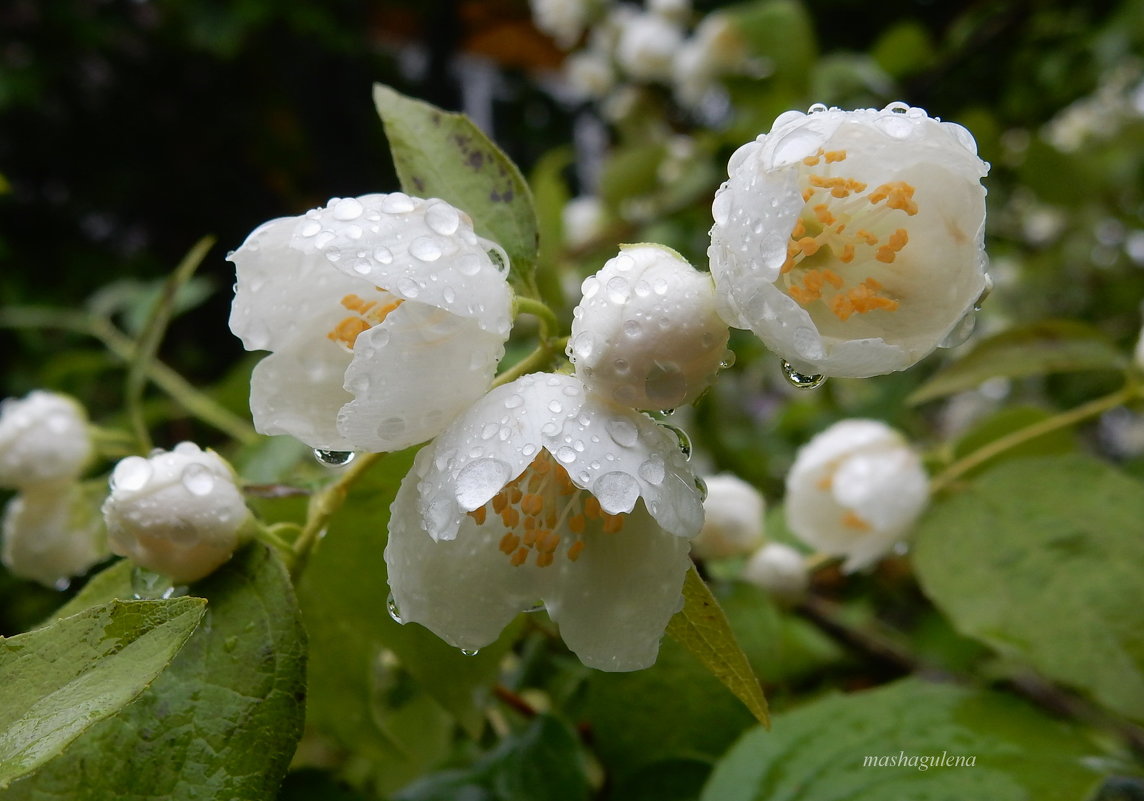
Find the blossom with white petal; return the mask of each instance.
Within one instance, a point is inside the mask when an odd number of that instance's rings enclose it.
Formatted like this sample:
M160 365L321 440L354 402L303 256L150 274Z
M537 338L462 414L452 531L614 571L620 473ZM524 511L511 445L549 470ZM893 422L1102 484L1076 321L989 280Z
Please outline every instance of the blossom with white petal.
M81 484L70 479L28 485L9 501L5 508L0 526L3 542L0 558L7 569L14 575L33 580L50 587L65 588L70 579L85 572L108 555L102 518L98 515L98 499L93 500Z
M678 254L662 245L626 245L595 274L582 283L583 298L575 311L567 353L575 365L576 374L587 387L622 405L642 409L671 409L694 401L710 385L726 356L729 330L716 311L714 289L709 275L696 270Z
M873 563L906 537L929 500L929 480L917 454L897 431L877 420L852 419L839 422L818 434L800 450L786 480L785 511L789 528L799 539L826 554L846 557L843 570L852 571Z
M258 227L229 259L235 263L238 282L229 325L247 348L274 351L253 369L250 404L256 429L265 434L288 434L319 450L395 451L429 439L487 389L502 355L510 326L511 295L504 270L507 260L498 246L475 235L471 219L446 202L394 193L339 199L299 217L276 219Z
M730 324L751 330L801 374L864 377L905 369L932 351L957 325L986 289L984 248L985 191L980 182L989 166L977 156L974 139L963 127L931 118L922 110L894 102L882 110L846 111L817 107L808 114L792 111L779 116L770 132L741 147L729 160L729 178L715 196L709 253L711 269Z
M686 23L692 12L691 0L646 0L645 5L649 12L679 24Z
M587 25L593 9L591 0L529 0L533 20L537 28L552 37L560 47L566 50L571 48L581 36Z
M587 666L616 671L640 669L654 663L667 622L681 606L681 586L688 567L689 540L703 523L700 495L675 436L643 414L614 406L590 392L573 375L531 374L489 392L419 453L392 506L386 557L391 588L402 621L420 623L454 646L472 651L493 642L515 615L542 600L567 644Z
M0 403L0 487L18 488L44 482L53 482L78 477L94 453L86 414L82 406L69 396L36 389L21 399L9 398Z
M592 195L584 195L568 200L562 211L562 220L565 245L574 249L588 245L600 237L606 229L608 219L605 205L599 197Z
M701 532L693 542L693 552L702 559L722 558L746 555L756 550L762 543L764 536L765 499L753 485L730 473L724 473L705 478L708 494L704 502L705 518Z
M181 442L171 451L156 450L149 458L130 456L118 462L110 477L110 493L102 508L112 553L127 557L140 566L169 577L176 583L188 583L208 575L228 560L242 541L241 530L250 518L232 468L212 450L203 451L192 442Z
M809 573L803 555L791 546L781 543L768 543L753 553L744 567L742 575L743 580L755 585L781 600L794 601L804 595L809 585Z
M674 54L683 43L683 32L679 25L659 15L652 13L638 13L623 18L615 55L617 62L630 77L642 81L670 81Z
M746 41L730 16L726 14L716 12L707 15L693 33L674 54L672 73L673 88L677 99L686 107L697 107L715 86L720 76L744 69L747 63Z

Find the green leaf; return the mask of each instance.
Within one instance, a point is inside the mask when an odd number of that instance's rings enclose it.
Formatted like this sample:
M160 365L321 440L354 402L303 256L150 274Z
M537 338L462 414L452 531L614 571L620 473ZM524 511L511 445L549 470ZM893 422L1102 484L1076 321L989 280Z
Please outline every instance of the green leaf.
M748 659L739 645L722 609L692 565L688 571L683 588L684 608L668 623L667 632L686 648L721 682L744 703L757 720L769 726L767 704L758 680L753 673Z
M112 797L124 801L195 800L266 801L274 798L301 733L305 692L304 635L287 573L276 557L261 544L253 543L237 553L227 565L190 589L208 601L205 619L168 668L137 699L118 714L90 728L63 753L34 774L13 784L4 800L60 801L104 801ZM122 592L122 567L117 564L99 584L110 592Z
M1007 407L977 422L956 441L951 458L960 459L1005 436L1050 419L1053 415L1049 412L1034 406L1021 405ZM1076 450L1076 438L1069 428L1059 428L1008 449L978 466L964 475L972 476L1000 462L1012 459L1065 454Z
M185 644L203 616L205 602L194 597L162 601L112 601L22 635L0 639L0 789L44 765L88 729L124 708L151 684Z
M1001 694L908 679L874 690L843 696L828 697L776 716L773 732L755 729L741 739L716 768L701 797L702 801L884 801L895 799L1019 801L1085 801L1101 783L1093 746L1074 730L1019 701ZM921 757L938 762L923 769ZM959 757L965 758L961 766L948 762Z
M939 501L923 520L916 535L913 560L922 588L963 634L979 639L1002 653L1025 661L1048 678L1080 688L1110 709L1141 722L1144 718L1144 607L1138 601L1144 583L1144 539L1140 535L1144 511L1144 486L1097 460L1079 455L1006 462L984 473L965 490Z
M486 765L496 797L501 801L534 801L542 798L548 801L587 801L590 794L583 757L578 739L566 724L549 715L539 715L518 735L504 741L498 749L491 754Z
M403 96L387 86L375 84L373 93L375 105L385 127L397 173L404 191L417 196L441 198L467 213L473 220L477 234L499 243L510 259L510 280L519 293L531 296L538 246L537 222L530 189L516 165L470 120L462 114L446 112L429 104Z
M299 595L312 640L313 674L324 678L315 682L310 717L352 747L367 732L384 747L386 736L379 737L376 723L362 706L360 693L344 689L353 686L366 689L373 660L382 649L391 651L423 688L475 738L483 728L483 702L499 671L499 662L514 638L511 630L477 655L465 655L417 624L399 625L387 614L388 583L384 557L390 506L400 482L412 463L413 450L385 457L354 486L346 503L330 522L329 531L309 561L299 585Z
M1119 370L1126 365L1125 356L1099 331L1085 324L1067 320L1048 320L1009 330L983 340L962 358L941 370L909 396L907 403L916 404L977 387L986 380L997 377L1016 378L1053 373L1104 369Z

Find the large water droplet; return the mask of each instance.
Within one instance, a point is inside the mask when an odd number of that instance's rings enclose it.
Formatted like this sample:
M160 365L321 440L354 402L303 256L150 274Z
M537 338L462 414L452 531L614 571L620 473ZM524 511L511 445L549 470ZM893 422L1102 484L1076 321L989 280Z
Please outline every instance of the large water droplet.
M476 656L479 652L480 649L464 649L463 647L460 651L462 655L469 656Z
M406 194L400 192L396 192L384 196L379 202L379 210L388 214L395 214L406 213L413 210L416 206L413 200Z
M459 504L466 510L476 509L484 504L503 488L510 478L511 468L507 463L494 458L479 458L465 465L456 476L455 496Z
M138 600L154 600L171 598L174 594L175 589L170 578L138 566L131 571L131 585L134 598Z
M695 476L694 482L696 490L699 493L701 502L706 500L708 496L708 487L706 481L701 477Z
M727 369L733 366L736 361L736 355L734 351L727 349L721 359L720 366L721 369Z
M141 456L129 456L118 463L111 476L110 483L112 490L135 491L141 489L146 485L152 474L152 469L149 462Z
M392 262L394 257L392 252L389 248L382 246L377 246L373 252L373 258L379 263L384 265Z
M446 203L432 203L426 210L425 219L427 226L436 233L445 236L450 236L456 232L460 223L460 217L458 211Z
M576 460L576 453L574 449L568 446L561 446L555 453L557 460L564 464L570 464Z
M629 421L621 418L617 419L609 420L606 425L607 432L617 444L623 447L630 447L636 444L638 437L638 431L635 425Z
M309 238L315 236L321 231L321 227L320 223L314 220L308 220L301 226L300 231L301 236Z
M675 435L680 451L686 460L690 460L693 450L692 443L688 434L680 427L667 423L660 422L660 426Z
M52 588L60 592L68 590L72 582L70 578L62 577L52 583Z
M662 458L655 454L650 458L642 463L638 469L639 475L650 484L657 486L661 484L665 478L666 472L664 463Z
M399 624L404 622L401 616L398 606L392 593L390 593L387 598L386 604L388 613L392 620Z
M821 385L825 379L824 375L816 374L807 374L799 373L788 361L782 360L782 368L784 376L789 383L796 388L801 389L812 389Z
M409 249L410 254L416 258L424 262L434 262L440 258L442 254L442 249L437 239L433 237L420 237L412 242Z
M520 407L525 402L522 396L518 394L511 394L504 402L505 409L514 409Z
M814 103L808 108L808 113L812 114L825 112L829 109L825 104L821 103Z
M938 343L938 347L943 348L953 348L962 344L968 340L976 326L976 315L975 311L970 311L963 316L954 326L946 336Z
M629 282L625 279L619 276L614 276L606 284L606 292L609 301L619 304L626 302L629 295Z
M344 467L353 461L355 457L355 453L351 451L341 451L318 449L314 449L313 453L315 458L319 463L331 467Z
M333 215L335 219L344 221L356 219L363 213L363 205L357 200L353 198L345 198L338 201L333 207Z
M195 463L187 466L182 472L181 481L184 487L192 494L200 497L209 495L214 488L216 481L216 476L204 465Z
M627 473L618 471L613 471L600 476L594 483L592 493L600 503L602 509L609 514L618 514L631 512L640 494L639 482L632 476Z

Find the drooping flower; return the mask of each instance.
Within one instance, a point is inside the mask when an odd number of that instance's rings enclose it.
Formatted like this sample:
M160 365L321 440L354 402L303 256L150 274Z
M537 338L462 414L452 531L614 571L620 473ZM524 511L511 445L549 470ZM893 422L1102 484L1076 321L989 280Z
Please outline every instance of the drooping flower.
M804 595L809 585L809 573L802 554L790 546L782 543L767 543L752 554L743 569L742 578L769 593L779 600L794 601Z
M130 456L118 462L110 477L110 493L102 508L112 552L130 559L139 566L169 577L176 583L188 583L208 575L228 560L243 540L242 530L250 516L231 467L213 451L203 451L194 443L182 442L171 451L158 450L149 457Z
M983 245L985 191L980 182L989 167L977 156L974 138L961 126L931 118L922 110L894 102L882 110L844 111L819 107L806 114L790 111L777 118L770 132L741 147L729 160L729 177L714 198L710 253L711 270L730 324L751 330L801 374L864 377L905 369L932 351L972 308L987 286Z
M906 537L929 501L929 480L917 454L899 433L878 420L843 420L818 434L800 450L787 477L785 509L788 526L798 538L826 554L846 557L843 570L852 571L873 563Z
M393 451L427 440L487 389L501 357L510 326L511 295L503 269L507 262L499 246L475 236L470 218L447 203L394 193L339 199L299 217L277 219L260 226L232 256L238 279L229 325L247 348L274 351L256 366L251 379L251 408L256 429L265 434L289 434L314 448L336 451Z
M704 559L723 558L750 554L761 545L764 537L763 519L765 510L765 500L759 491L752 485L729 472L705 478L708 494L704 502L705 520L700 534L693 542L693 550L697 556Z
M68 396L36 389L21 399L9 398L0 403L0 487L19 488L45 482L56 482L77 477L92 457L94 450L84 409L78 402Z
M703 519L699 492L675 436L641 413L617 407L586 390L574 376L533 373L489 392L419 453L393 502L386 554L390 584L402 621L420 623L454 646L472 651L491 643L518 612L534 608L542 600L569 647L589 666L614 671L639 669L654 663L667 622L680 607L682 582L688 566L688 539L697 533Z
M80 483L67 478L57 481L43 482L25 487L6 504L0 529L3 537L2 562L13 575L33 580L50 587L66 588L71 578L82 574L109 554L102 520L98 513L98 499L93 499Z
M626 245L595 274L582 283L583 298L576 308L567 353L574 363L576 374L588 388L621 405L642 409L671 409L694 401L710 385L726 356L729 330L716 311L714 288L710 276L696 270L675 252L660 245Z

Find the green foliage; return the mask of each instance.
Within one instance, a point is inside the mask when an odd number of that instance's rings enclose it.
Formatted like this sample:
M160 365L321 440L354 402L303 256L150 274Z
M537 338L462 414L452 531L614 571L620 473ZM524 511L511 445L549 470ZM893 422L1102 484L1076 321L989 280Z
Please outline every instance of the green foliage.
M0 640L0 789L49 762L81 734L131 703L168 666L203 618L205 602L195 598L181 598L168 601L113 601L63 619L31 632Z
M994 801L1086 801L1099 785L1101 772L1094 759L1097 752L1086 738L1025 704L1000 694L910 679L855 695L827 697L775 717L774 731L754 730L741 739L718 766L702 793L702 801L885 801L890 798L983 799ZM974 765L940 764L920 768L920 758L974 757ZM872 757L906 758L906 764L863 764Z
M1144 512L1144 485L1095 460L1080 455L1006 462L983 474L968 487L938 502L920 525L913 559L922 587L959 630L1032 667L1049 678L1080 688L1110 709L1135 720L1144 720L1144 611L1138 602L1139 588L1144 585L1144 542L1139 535Z
M205 600L204 620L171 663L146 690L116 715L89 726L69 748L32 775L10 786L5 797L15 799L145 799L273 799L301 732L305 694L305 639L289 579L281 563L263 546L254 544L237 553L223 569L192 587L193 597L162 603L200 612ZM126 595L124 562L108 568L109 575L84 595L83 602ZM119 606L135 606L143 602L128 602ZM77 619L70 616L54 626ZM133 676L134 666L124 669Z

